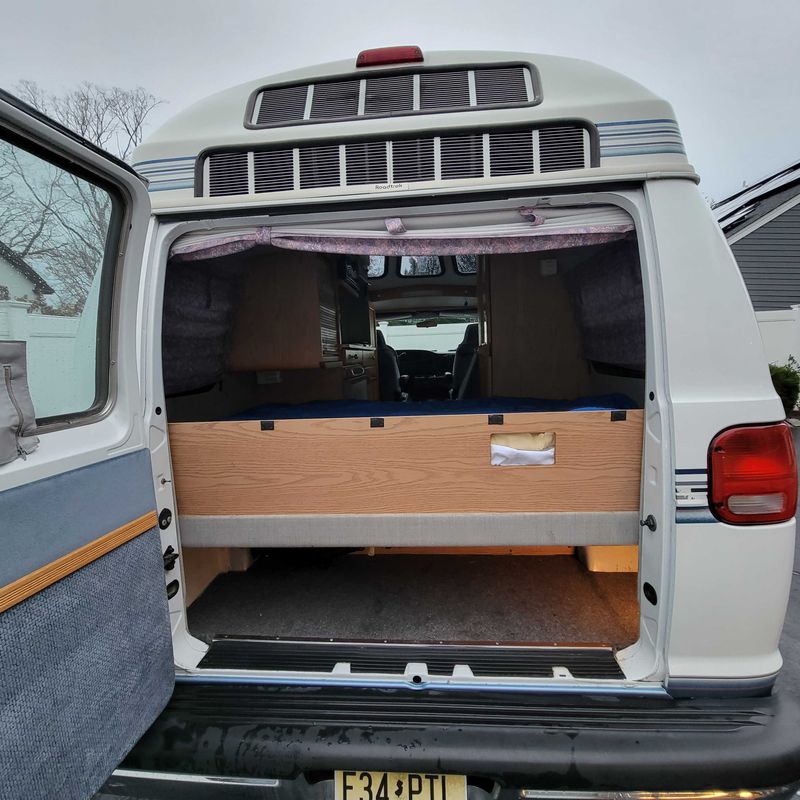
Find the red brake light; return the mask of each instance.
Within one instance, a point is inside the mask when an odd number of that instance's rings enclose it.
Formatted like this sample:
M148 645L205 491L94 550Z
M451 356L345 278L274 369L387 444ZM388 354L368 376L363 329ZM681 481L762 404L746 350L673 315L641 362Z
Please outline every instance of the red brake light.
M367 67L406 63L422 62L424 60L421 49L417 46L394 46L364 50L359 53L356 63L356 67Z
M710 444L708 461L709 479L709 502L712 513L721 521L734 524L753 524L779 522L793 518L797 504L797 471L795 453L791 430L787 423L730 428L717 435Z

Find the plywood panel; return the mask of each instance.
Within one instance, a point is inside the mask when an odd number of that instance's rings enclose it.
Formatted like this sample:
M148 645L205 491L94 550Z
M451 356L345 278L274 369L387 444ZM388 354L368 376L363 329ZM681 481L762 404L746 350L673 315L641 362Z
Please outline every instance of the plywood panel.
M642 434L642 411L627 411L627 420L611 422L609 411L506 414L504 426L489 425L486 415L386 417L382 428L371 428L367 418L274 421L274 430L261 431L259 421L170 424L170 439L179 513L183 515L445 513L585 511L633 511L638 509ZM548 466L491 467L489 445L491 433L553 431L556 435L556 464Z
M505 254L491 257L489 270L490 302L491 393L496 396L534 397L557 399L588 394L589 368L582 357L580 337L570 300L557 267L555 275L542 275L541 262L545 257L553 260L553 254Z
M229 362L233 371L296 369L317 367L323 358L321 330L324 324L333 338L332 353L337 347L335 300L332 267L323 257L315 254L286 252L278 258L272 256L252 261L244 278L230 342Z

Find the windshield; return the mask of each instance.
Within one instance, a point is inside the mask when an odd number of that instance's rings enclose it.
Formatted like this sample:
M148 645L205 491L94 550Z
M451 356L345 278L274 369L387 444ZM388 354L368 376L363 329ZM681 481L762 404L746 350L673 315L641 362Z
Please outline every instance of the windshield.
M453 352L463 340L467 324L478 322L476 313L446 314L417 314L399 318L383 319L378 322L378 328L383 334L388 345L399 351L408 350L424 350L440 353Z

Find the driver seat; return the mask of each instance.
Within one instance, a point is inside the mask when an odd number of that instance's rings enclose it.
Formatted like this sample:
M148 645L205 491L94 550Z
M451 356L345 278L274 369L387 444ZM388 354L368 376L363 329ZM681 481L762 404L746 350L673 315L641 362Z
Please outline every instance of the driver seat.
M379 383L379 394L380 400L403 400L404 396L400 387L400 372L396 350L386 343L382 330L376 330L376 349Z

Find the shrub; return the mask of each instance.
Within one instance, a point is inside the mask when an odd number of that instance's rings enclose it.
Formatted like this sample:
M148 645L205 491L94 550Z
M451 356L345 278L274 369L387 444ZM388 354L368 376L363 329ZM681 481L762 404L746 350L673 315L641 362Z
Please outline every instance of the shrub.
M800 391L800 364L793 356L791 356L785 365L770 364L770 373L775 390L780 398L787 416L795 409Z

